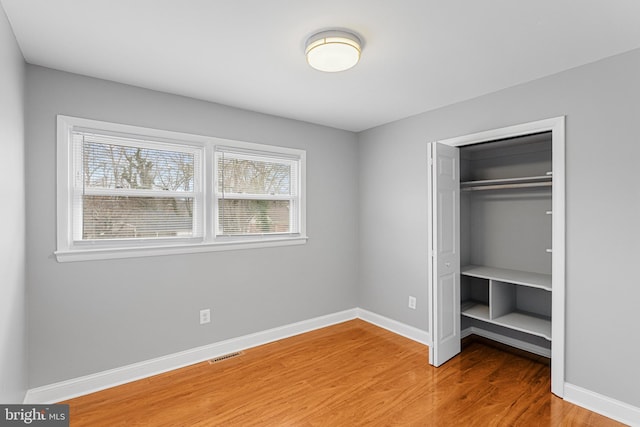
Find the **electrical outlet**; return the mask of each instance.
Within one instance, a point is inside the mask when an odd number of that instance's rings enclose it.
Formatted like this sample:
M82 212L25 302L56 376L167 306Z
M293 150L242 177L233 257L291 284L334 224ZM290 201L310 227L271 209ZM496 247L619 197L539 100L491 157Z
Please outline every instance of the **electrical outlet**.
M415 310L416 308L416 297L412 296L409 296L408 305L408 307Z
M211 322L211 310L209 309L204 309L200 310L200 323L201 325L206 324Z

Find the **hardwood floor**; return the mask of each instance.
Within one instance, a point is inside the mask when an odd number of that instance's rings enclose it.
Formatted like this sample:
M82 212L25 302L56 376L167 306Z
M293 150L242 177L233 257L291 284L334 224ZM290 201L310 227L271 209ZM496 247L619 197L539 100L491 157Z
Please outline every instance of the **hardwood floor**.
M70 404L71 426L437 426L616 426L621 424L559 399L550 393L550 368L546 359L494 346L488 341L473 339L465 343L462 354L436 369L428 365L427 347L360 320L354 320L248 350L241 355L216 363L205 362L64 402Z

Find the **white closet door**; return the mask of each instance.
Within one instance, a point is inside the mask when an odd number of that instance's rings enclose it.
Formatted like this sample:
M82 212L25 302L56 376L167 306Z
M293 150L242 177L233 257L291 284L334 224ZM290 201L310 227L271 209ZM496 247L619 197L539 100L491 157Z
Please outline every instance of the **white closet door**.
M430 182L428 196L429 225L430 229L429 284L429 292L431 303L431 331L432 344L429 349L429 360L432 365L439 366L460 352L460 247L459 205L460 201L459 152L457 148L437 143L429 143Z

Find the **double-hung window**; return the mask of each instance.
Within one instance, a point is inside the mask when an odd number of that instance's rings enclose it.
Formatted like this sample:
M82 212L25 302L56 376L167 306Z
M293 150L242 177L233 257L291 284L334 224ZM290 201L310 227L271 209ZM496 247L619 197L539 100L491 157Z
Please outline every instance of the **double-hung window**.
M63 116L58 116L58 246L56 254L59 261L130 257L295 244L305 243L305 152L300 150L122 125Z
M201 148L141 139L134 137L121 137L95 133L91 131L74 130L71 134L73 149L72 221L74 242L99 244L104 241L147 241L151 239L186 239L203 237L202 220L199 207L202 203Z
M214 187L216 207L216 235L222 237L269 235L296 235L300 233L299 217L300 217L299 161L297 157L283 154L264 153L223 146L217 148L215 153L216 181Z

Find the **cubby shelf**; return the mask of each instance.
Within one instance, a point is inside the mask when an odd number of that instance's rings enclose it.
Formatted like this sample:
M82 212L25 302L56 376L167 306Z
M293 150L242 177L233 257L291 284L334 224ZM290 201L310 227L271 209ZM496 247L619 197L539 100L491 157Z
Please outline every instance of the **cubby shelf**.
M461 268L461 275L488 280L490 289L489 304L471 300L462 302L460 313L464 316L541 337L551 341L551 319L547 316L526 312L518 309L516 293L518 286L540 289L533 292L551 291L552 287L551 275L476 265L468 265Z
M485 304L479 303L472 301L465 301L461 303L461 311L462 315L479 320L486 321L490 321L489 310L489 306Z
M551 320L525 312L512 312L493 319L490 318L489 309L488 305L471 301L466 301L462 303L461 314L467 317L472 318L511 329L542 337L551 341Z

